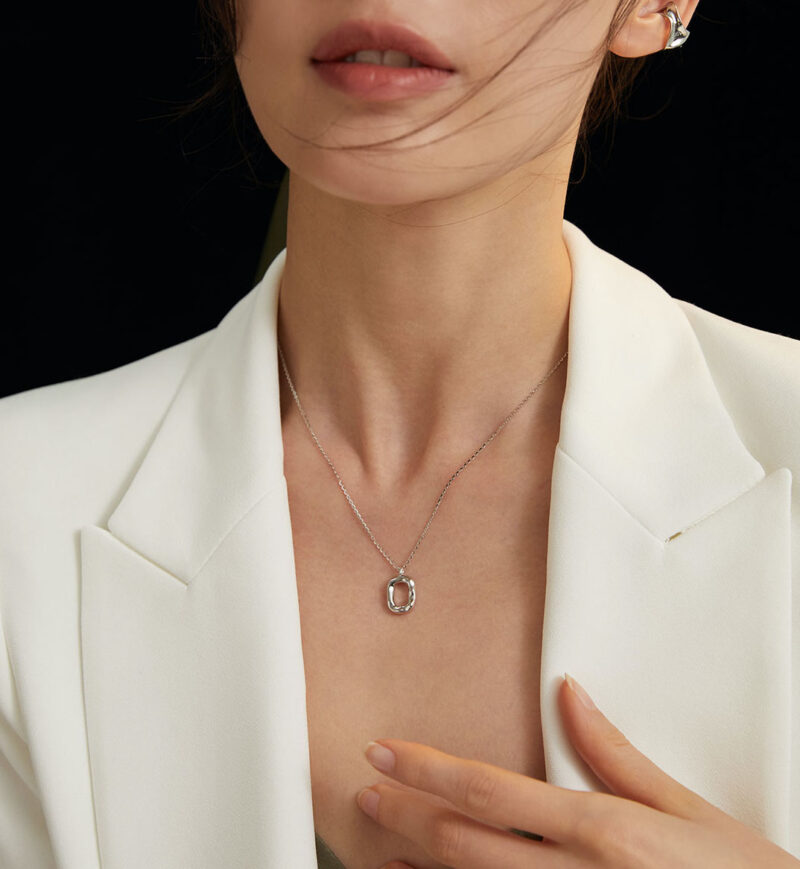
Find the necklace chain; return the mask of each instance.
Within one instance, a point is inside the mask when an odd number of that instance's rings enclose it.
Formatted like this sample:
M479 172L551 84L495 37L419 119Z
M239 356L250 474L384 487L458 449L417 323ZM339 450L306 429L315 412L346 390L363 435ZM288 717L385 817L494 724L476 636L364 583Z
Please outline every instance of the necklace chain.
M378 543L345 487L339 474L316 436L304 411L289 373L282 349L278 341L278 349L284 373L296 404L303 420L314 441L331 468L345 497L373 543L390 565L402 576L425 536L449 487L463 470L488 446L510 420L550 377L558 368L567 356L568 352L564 353L551 369L528 393L500 424L491 435L452 475L439 496L435 506L421 534L411 552L402 566L398 566Z

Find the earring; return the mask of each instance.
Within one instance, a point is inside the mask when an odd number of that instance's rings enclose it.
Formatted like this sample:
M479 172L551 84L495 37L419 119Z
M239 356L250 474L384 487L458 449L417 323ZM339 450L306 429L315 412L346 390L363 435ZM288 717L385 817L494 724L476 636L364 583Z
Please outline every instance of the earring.
M663 50L673 49L681 46L685 43L690 34L684 25L681 19L675 2L670 2L659 12L666 17L670 24L670 32L665 46Z

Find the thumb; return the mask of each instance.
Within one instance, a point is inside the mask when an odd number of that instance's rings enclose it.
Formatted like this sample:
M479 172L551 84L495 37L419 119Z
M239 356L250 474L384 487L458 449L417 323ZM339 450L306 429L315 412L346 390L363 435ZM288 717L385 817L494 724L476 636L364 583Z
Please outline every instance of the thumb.
M596 775L614 794L680 817L693 820L711 810L718 812L712 805L671 777L635 747L618 728L613 725L595 705L585 690L574 678L565 673L559 696L559 702L569 737L575 748Z

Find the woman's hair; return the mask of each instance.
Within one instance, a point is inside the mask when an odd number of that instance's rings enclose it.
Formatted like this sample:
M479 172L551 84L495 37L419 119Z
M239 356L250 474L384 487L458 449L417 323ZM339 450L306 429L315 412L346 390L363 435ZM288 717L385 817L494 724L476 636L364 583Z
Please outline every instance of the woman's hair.
M578 149L586 156L588 136L606 122L617 118L646 57L623 58L611 52L608 47L623 25L638 0L619 0L604 41L592 55L576 66L575 72L579 72L602 59L582 115L577 142ZM190 111L201 105L227 102L230 106L235 124L246 106L234 59L238 48L239 36L236 12L236 0L199 0L199 9L206 48L206 57L214 62L214 76L211 86L189 107ZM466 100L491 81L517 57L567 14L585 4L588 0L564 0L555 12L509 60L468 95ZM364 145L338 146L318 146L328 149L374 149L382 143L372 143ZM462 103L458 102L434 120L444 117ZM427 125L395 138L404 138Z

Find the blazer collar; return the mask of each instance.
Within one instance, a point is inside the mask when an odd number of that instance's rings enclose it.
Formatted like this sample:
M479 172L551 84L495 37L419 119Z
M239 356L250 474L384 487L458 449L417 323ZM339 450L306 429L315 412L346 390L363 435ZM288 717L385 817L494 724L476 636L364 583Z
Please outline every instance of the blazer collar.
M744 446L716 390L697 340L680 307L650 278L593 244L579 228L564 220L563 233L573 267L566 386L561 419L560 447L657 538L667 539L736 497L764 476L764 470ZM189 583L225 535L269 489L283 481L283 455L277 346L277 306L286 253L285 248L273 261L259 285L242 299L212 332L187 375L135 477L108 522L108 529L124 542Z
M108 521L108 529L122 541L187 583L193 579L229 531L271 488L283 482L283 451L277 349L277 309L280 284L286 253L285 248L274 260L261 282L234 306L209 336L186 376L132 482Z

